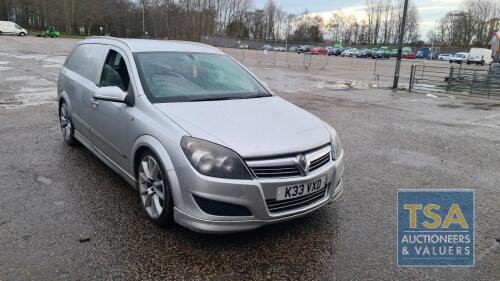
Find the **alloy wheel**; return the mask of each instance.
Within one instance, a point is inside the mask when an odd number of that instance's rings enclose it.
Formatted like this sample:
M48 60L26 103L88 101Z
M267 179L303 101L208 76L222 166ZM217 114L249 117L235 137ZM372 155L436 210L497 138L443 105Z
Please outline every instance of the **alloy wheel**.
M141 161L139 167L139 190L143 206L144 206L146 211L151 218L156 219L161 215L165 205L165 192L163 176L161 170L160 165L155 158L147 154Z
M68 141L71 139L72 127L71 117L67 106L65 102L64 101L61 105L60 112L60 123L63 136L66 141Z

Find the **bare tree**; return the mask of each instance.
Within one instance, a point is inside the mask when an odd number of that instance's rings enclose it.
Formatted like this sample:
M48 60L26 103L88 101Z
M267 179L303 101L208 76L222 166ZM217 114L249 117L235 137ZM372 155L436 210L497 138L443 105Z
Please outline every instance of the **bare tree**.
M500 5L498 1L490 0L467 0L462 3L462 9L447 13L444 17L439 20L436 28L433 32L433 39L441 45L457 47L482 46L486 46L493 33L500 28Z

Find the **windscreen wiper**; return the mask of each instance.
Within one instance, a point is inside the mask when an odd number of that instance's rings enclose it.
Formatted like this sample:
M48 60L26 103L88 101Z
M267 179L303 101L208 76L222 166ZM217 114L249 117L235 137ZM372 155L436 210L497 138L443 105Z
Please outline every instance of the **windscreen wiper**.
M190 101L208 101L225 100L239 99L242 97L229 96L223 97L225 96L216 96L212 97L208 97L194 98L190 99Z
M225 100L244 99L257 98L264 97L268 97L273 96L269 94L260 93L251 95L243 96L217 96L207 97L193 98L189 100L191 101L206 101Z

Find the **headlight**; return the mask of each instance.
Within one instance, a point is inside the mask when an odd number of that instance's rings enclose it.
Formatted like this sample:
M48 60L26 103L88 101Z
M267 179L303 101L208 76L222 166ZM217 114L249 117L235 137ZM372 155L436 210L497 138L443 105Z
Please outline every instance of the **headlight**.
M185 136L181 140L181 146L187 158L195 169L202 174L213 177L235 179L250 179L252 178L248 170L240 157L233 151L220 145L207 141L191 137Z
M340 156L343 150L343 148L338 134L334 128L329 125L330 124L325 123L325 125L327 128L329 132L331 137L331 141L332 149L334 153L334 160L338 159Z

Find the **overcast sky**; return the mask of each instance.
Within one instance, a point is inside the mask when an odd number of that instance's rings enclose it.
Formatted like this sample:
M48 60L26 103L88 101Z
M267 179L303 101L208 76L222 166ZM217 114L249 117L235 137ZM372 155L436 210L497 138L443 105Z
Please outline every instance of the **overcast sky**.
M275 0L281 8L290 13L299 14L303 12L306 9L311 12L318 13L325 15L329 14L333 11L341 10L345 12L353 14L359 17L362 15L363 7L366 0L284 0ZM436 20L445 15L448 11L458 9L461 3L461 0L414 0L419 10L420 22L420 29L422 37L425 38L428 31L433 29ZM263 8L267 0L254 0L254 4L256 8Z

